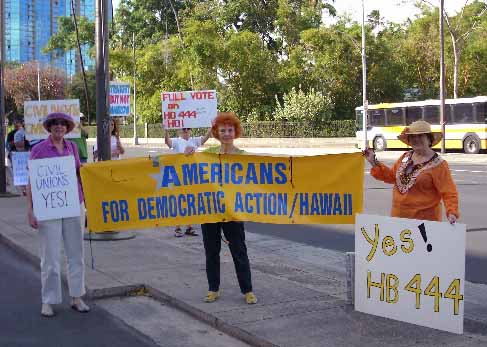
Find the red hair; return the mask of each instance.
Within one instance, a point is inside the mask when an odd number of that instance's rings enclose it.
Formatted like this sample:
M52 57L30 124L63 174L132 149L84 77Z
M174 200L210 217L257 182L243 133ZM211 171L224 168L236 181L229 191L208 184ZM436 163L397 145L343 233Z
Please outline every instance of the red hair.
M218 112L218 114L214 121L211 131L214 138L219 140L218 126L223 125L229 125L234 127L235 131L235 139L239 138L242 133L242 128L240 120L236 116L234 112Z

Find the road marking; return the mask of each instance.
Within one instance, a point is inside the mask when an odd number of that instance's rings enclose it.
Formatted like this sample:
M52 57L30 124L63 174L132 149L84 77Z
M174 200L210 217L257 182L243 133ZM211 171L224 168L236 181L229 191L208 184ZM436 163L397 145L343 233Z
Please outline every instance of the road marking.
M469 170L459 169L455 169L450 171L456 172L460 172L477 173L487 173L487 171L475 170Z

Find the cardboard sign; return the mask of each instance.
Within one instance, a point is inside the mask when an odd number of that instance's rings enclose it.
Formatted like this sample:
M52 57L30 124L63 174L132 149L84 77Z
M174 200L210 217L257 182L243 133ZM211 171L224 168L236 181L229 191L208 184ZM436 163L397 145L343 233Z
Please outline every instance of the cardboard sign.
M19 152L13 151L15 152L11 152L12 159L13 179L15 186L24 186L28 184L29 177L28 168L28 161L30 152Z
M25 132L27 140L42 139L46 139L49 134L43 127L43 123L48 114L55 112L62 112L71 116L76 125L74 129L65 136L65 138L78 138L81 136L80 121L80 116L79 99L68 99L66 100L54 100L32 101L28 101L24 102L24 110Z
M466 225L462 224L451 225L447 223L367 215L356 215L355 242L355 310L459 334L463 333Z
M80 207L78 189L78 184L75 165L75 160L73 156L65 156L63 157L29 160L29 174L31 186L34 213L39 221L80 216Z
M194 128L201 127L211 127L211 121L217 116L217 94L215 90L203 90L200 91L166 92L161 93L163 121L163 128L168 129Z
M110 108L109 113L111 117L126 117L130 116L130 84L123 82L115 82L111 81L109 86L110 90Z

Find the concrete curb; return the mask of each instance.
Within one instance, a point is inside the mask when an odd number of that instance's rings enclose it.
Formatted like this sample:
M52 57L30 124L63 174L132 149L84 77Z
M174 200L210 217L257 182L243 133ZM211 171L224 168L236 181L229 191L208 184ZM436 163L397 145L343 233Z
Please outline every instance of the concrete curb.
M86 296L93 301L110 298L117 297L135 296L147 294L155 300L168 305L183 312L200 321L220 331L225 334L237 339L254 347L280 347L270 342L254 335L242 329L226 323L222 320L210 314L188 304L159 290L143 284L135 284L131 285L125 285L114 287L110 287L92 290L86 288ZM0 242L2 243L23 257L37 269L40 270L40 258L36 255L26 250L21 246L12 240L0 233ZM67 286L67 277L65 272L61 272L61 279L64 285Z

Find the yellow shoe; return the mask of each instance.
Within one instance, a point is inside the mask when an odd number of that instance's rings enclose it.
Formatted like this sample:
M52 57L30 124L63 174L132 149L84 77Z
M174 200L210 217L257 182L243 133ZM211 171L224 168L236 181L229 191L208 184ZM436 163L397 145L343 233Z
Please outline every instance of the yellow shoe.
M219 298L220 295L218 291L217 292L213 291L208 291L208 292L205 298L204 297L204 302L209 303L211 303L215 301Z
M256 304L258 300L257 299L253 292L249 292L245 294L245 300L247 304Z

